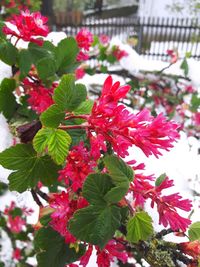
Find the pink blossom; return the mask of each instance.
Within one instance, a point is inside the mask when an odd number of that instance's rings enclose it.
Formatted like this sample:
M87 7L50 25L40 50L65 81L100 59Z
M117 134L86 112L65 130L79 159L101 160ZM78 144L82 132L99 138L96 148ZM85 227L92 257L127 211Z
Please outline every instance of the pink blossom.
M200 112L196 112L193 117L194 118L194 122L196 126L200 126Z
M81 67L77 68L75 71L75 75L77 80L83 78L85 74L85 70Z
M80 62L81 61L85 61L89 59L89 55L82 51L80 51L77 56L76 59L76 60Z
M178 56L177 52L176 52L173 50L167 50L167 54L171 57L170 63L174 63L178 60Z
M99 37L100 42L104 45L107 45L109 43L110 39L108 35L103 34L102 33Z
M3 32L7 35L11 35L15 36L19 39L21 39L28 42L33 42L39 45L43 45L43 41L35 38L36 37L41 36L45 37L48 35L49 31L48 27L44 24L46 24L48 20L47 18L42 16L39 12L32 13L28 10L24 11L21 11L20 15L15 15L9 22L17 27L17 31L15 31L6 26L3 27Z
M84 28L82 29L77 33L76 38L77 43L80 49L81 48L82 48L88 51L90 47L93 42L93 36L91 32L87 29Z

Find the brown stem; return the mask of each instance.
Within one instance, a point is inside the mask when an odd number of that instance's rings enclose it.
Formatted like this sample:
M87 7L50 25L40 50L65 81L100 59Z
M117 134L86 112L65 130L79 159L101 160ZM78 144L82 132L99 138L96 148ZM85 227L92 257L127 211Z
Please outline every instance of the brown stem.
M77 118L87 120L88 116L86 115L69 115L71 116L67 116L66 115L65 120L74 119L79 119Z
M47 194L43 192L38 189L36 189L36 193L42 198L46 201L49 202L50 199L48 195Z
M38 206L43 207L43 205L37 195L34 189L31 189L31 193L35 202L36 202Z
M129 201L124 197L124 200L126 203L132 216L133 216L135 212Z

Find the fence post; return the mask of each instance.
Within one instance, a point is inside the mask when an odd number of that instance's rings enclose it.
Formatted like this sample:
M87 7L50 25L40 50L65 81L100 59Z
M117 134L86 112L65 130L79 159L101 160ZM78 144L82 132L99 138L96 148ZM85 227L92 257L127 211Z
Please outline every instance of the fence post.
M142 50L143 35L143 24L141 22L141 18L139 18L138 21L138 43L136 47L136 52L140 54L141 54Z

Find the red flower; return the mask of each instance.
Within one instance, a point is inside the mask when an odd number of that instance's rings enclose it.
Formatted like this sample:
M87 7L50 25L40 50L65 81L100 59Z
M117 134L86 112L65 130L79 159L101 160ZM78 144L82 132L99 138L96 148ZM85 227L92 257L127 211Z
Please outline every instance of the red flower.
M31 109L36 111L39 114L43 112L50 106L54 103L53 99L52 98L53 92L56 86L57 85L53 84L52 88L46 88L39 82L40 83L30 81L27 77L26 79L23 80L23 81L25 92L28 96L29 94L28 102L31 107Z
M194 119L193 117L194 121L194 122L196 126L200 126L200 112L196 112L194 115Z
M15 248L13 252L13 253L12 257L16 260L19 261L21 258L21 250L19 248Z
M64 238L65 236L65 242L68 243L74 243L76 242L76 238L67 230L67 224L69 220L73 215L76 210L79 209L86 207L88 204L86 200L84 198L80 197L76 200L72 198L73 197L68 194L70 193L63 192L59 194L53 194L53 197L50 202L50 207L54 209L55 210L51 215L52 221L51 219L50 225L51 225L53 229L60 233Z
M176 52L173 50L167 50L167 54L171 57L170 63L176 63L177 59L178 61L178 56L177 52Z
M25 11L21 11L20 15L15 15L9 22L14 25L15 25L17 29L16 31L11 29L7 26L3 26L3 32L7 35L11 35L15 36L19 39L21 39L28 42L33 42L39 45L43 45L43 41L35 38L41 36L45 37L48 35L49 31L48 27L44 24L46 24L48 19L47 18L42 16L39 12L31 13L27 10Z
M110 40L109 36L105 35L106 34L101 34L99 37L100 42L104 45L107 45L108 44Z
M86 50L89 50L90 47L93 42L93 36L91 32L87 29L84 28L82 29L77 33L76 38L77 43L80 49L81 48L82 48Z
M187 199L182 199L182 197L177 193L165 196L163 194L163 190L171 187L174 185L172 180L170 180L167 176L164 180L159 186L155 186L150 183L156 179L153 175L147 176L136 172L135 175L134 181L131 185L129 191L133 192L134 206L139 206L143 207L147 199L151 199L151 207L153 208L155 204L156 204L159 215L159 224L163 224L164 227L170 226L174 231L181 229L184 233L191 222L189 219L182 217L178 214L177 209L181 209L189 212L192 208L191 201ZM132 168L136 171L137 169L137 165L135 169L135 167Z
M200 241L198 240L196 240L192 242L185 242L181 243L178 245L179 247L183 252L184 253L191 256L196 259L199 258L200 258Z
M90 153L84 145L84 143L80 141L79 145L73 147L71 151L69 153L67 157L67 162L65 167L63 170L59 171L59 176L58 180L64 180L67 185L71 185L72 190L75 192L79 189L83 187L82 186L87 176L94 171L95 166L96 168L96 163L93 159L91 154Z
M160 150L169 150L169 148L173 147L172 143L179 137L177 130L178 126L176 123L168 121L161 113L155 119L146 108L136 114L131 114L124 105L118 105L119 99L124 98L130 89L130 85L120 86L120 82L113 83L110 75L106 80L103 87L101 96L98 102L95 102L90 116L88 116L88 135L90 139L91 147L95 141L96 149L101 148L105 145L105 141L109 142L112 146L114 150L119 156L124 157L128 155L128 148L134 145L138 146L145 154L146 156L155 155L157 158L161 154ZM99 138L100 143L98 146L97 144ZM98 154L97 150L95 153Z
M85 53L82 51L80 51L77 56L76 59L78 61L84 61L89 59L89 55Z
M113 56L118 60L120 60L124 57L128 56L128 54L125 50L121 50L118 46L116 46L113 51Z
M75 75L77 80L83 78L85 74L85 70L82 68L80 67L75 70Z

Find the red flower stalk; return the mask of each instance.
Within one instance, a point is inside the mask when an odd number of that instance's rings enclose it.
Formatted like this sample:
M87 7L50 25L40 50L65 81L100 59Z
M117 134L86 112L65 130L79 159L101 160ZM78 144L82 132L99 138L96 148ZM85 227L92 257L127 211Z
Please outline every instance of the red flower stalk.
M31 14L29 10L24 10L26 11L21 11L20 15L17 15L13 16L11 20L9 20L10 23L16 26L16 30L11 29L8 25L3 27L3 31L6 35L10 35L15 36L19 39L21 39L27 42L32 42L37 44L41 46L43 43L43 41L36 38L37 37L41 36L45 37L48 35L49 31L48 27L45 24L47 23L48 19L40 14L39 12L32 13Z
M163 190L171 187L174 185L172 180L170 180L167 176L164 180L159 186L153 186L150 182L155 180L154 175L148 176L136 173L135 176L134 181L131 185L129 191L133 192L134 206L139 206L143 207L147 199L151 199L151 207L153 208L155 204L156 204L159 215L159 224L163 224L166 228L169 224L173 231L181 229L184 233L191 222L189 219L182 217L178 214L177 209L181 209L189 212L192 208L191 201L187 199L182 199L182 197L177 193L165 196L163 194Z
M173 145L172 143L178 139L179 135L177 131L178 126L176 123L168 121L163 115L162 113L155 118L151 116L149 111L145 109L135 114L131 114L124 105L118 105L118 101L122 98L124 98L130 89L130 85L120 86L120 82L112 83L112 78L110 75L104 83L101 96L98 102L95 102L91 114L88 118L88 135L90 139L92 149L91 150L92 155L98 153L94 147L93 143L95 143L95 147L105 151L105 141L108 141L112 146L114 150L119 156L124 157L128 155L128 148L134 145L138 146L144 152L146 156L155 155L157 158L161 154L160 150L164 150L168 151ZM100 141L99 145L96 144Z

